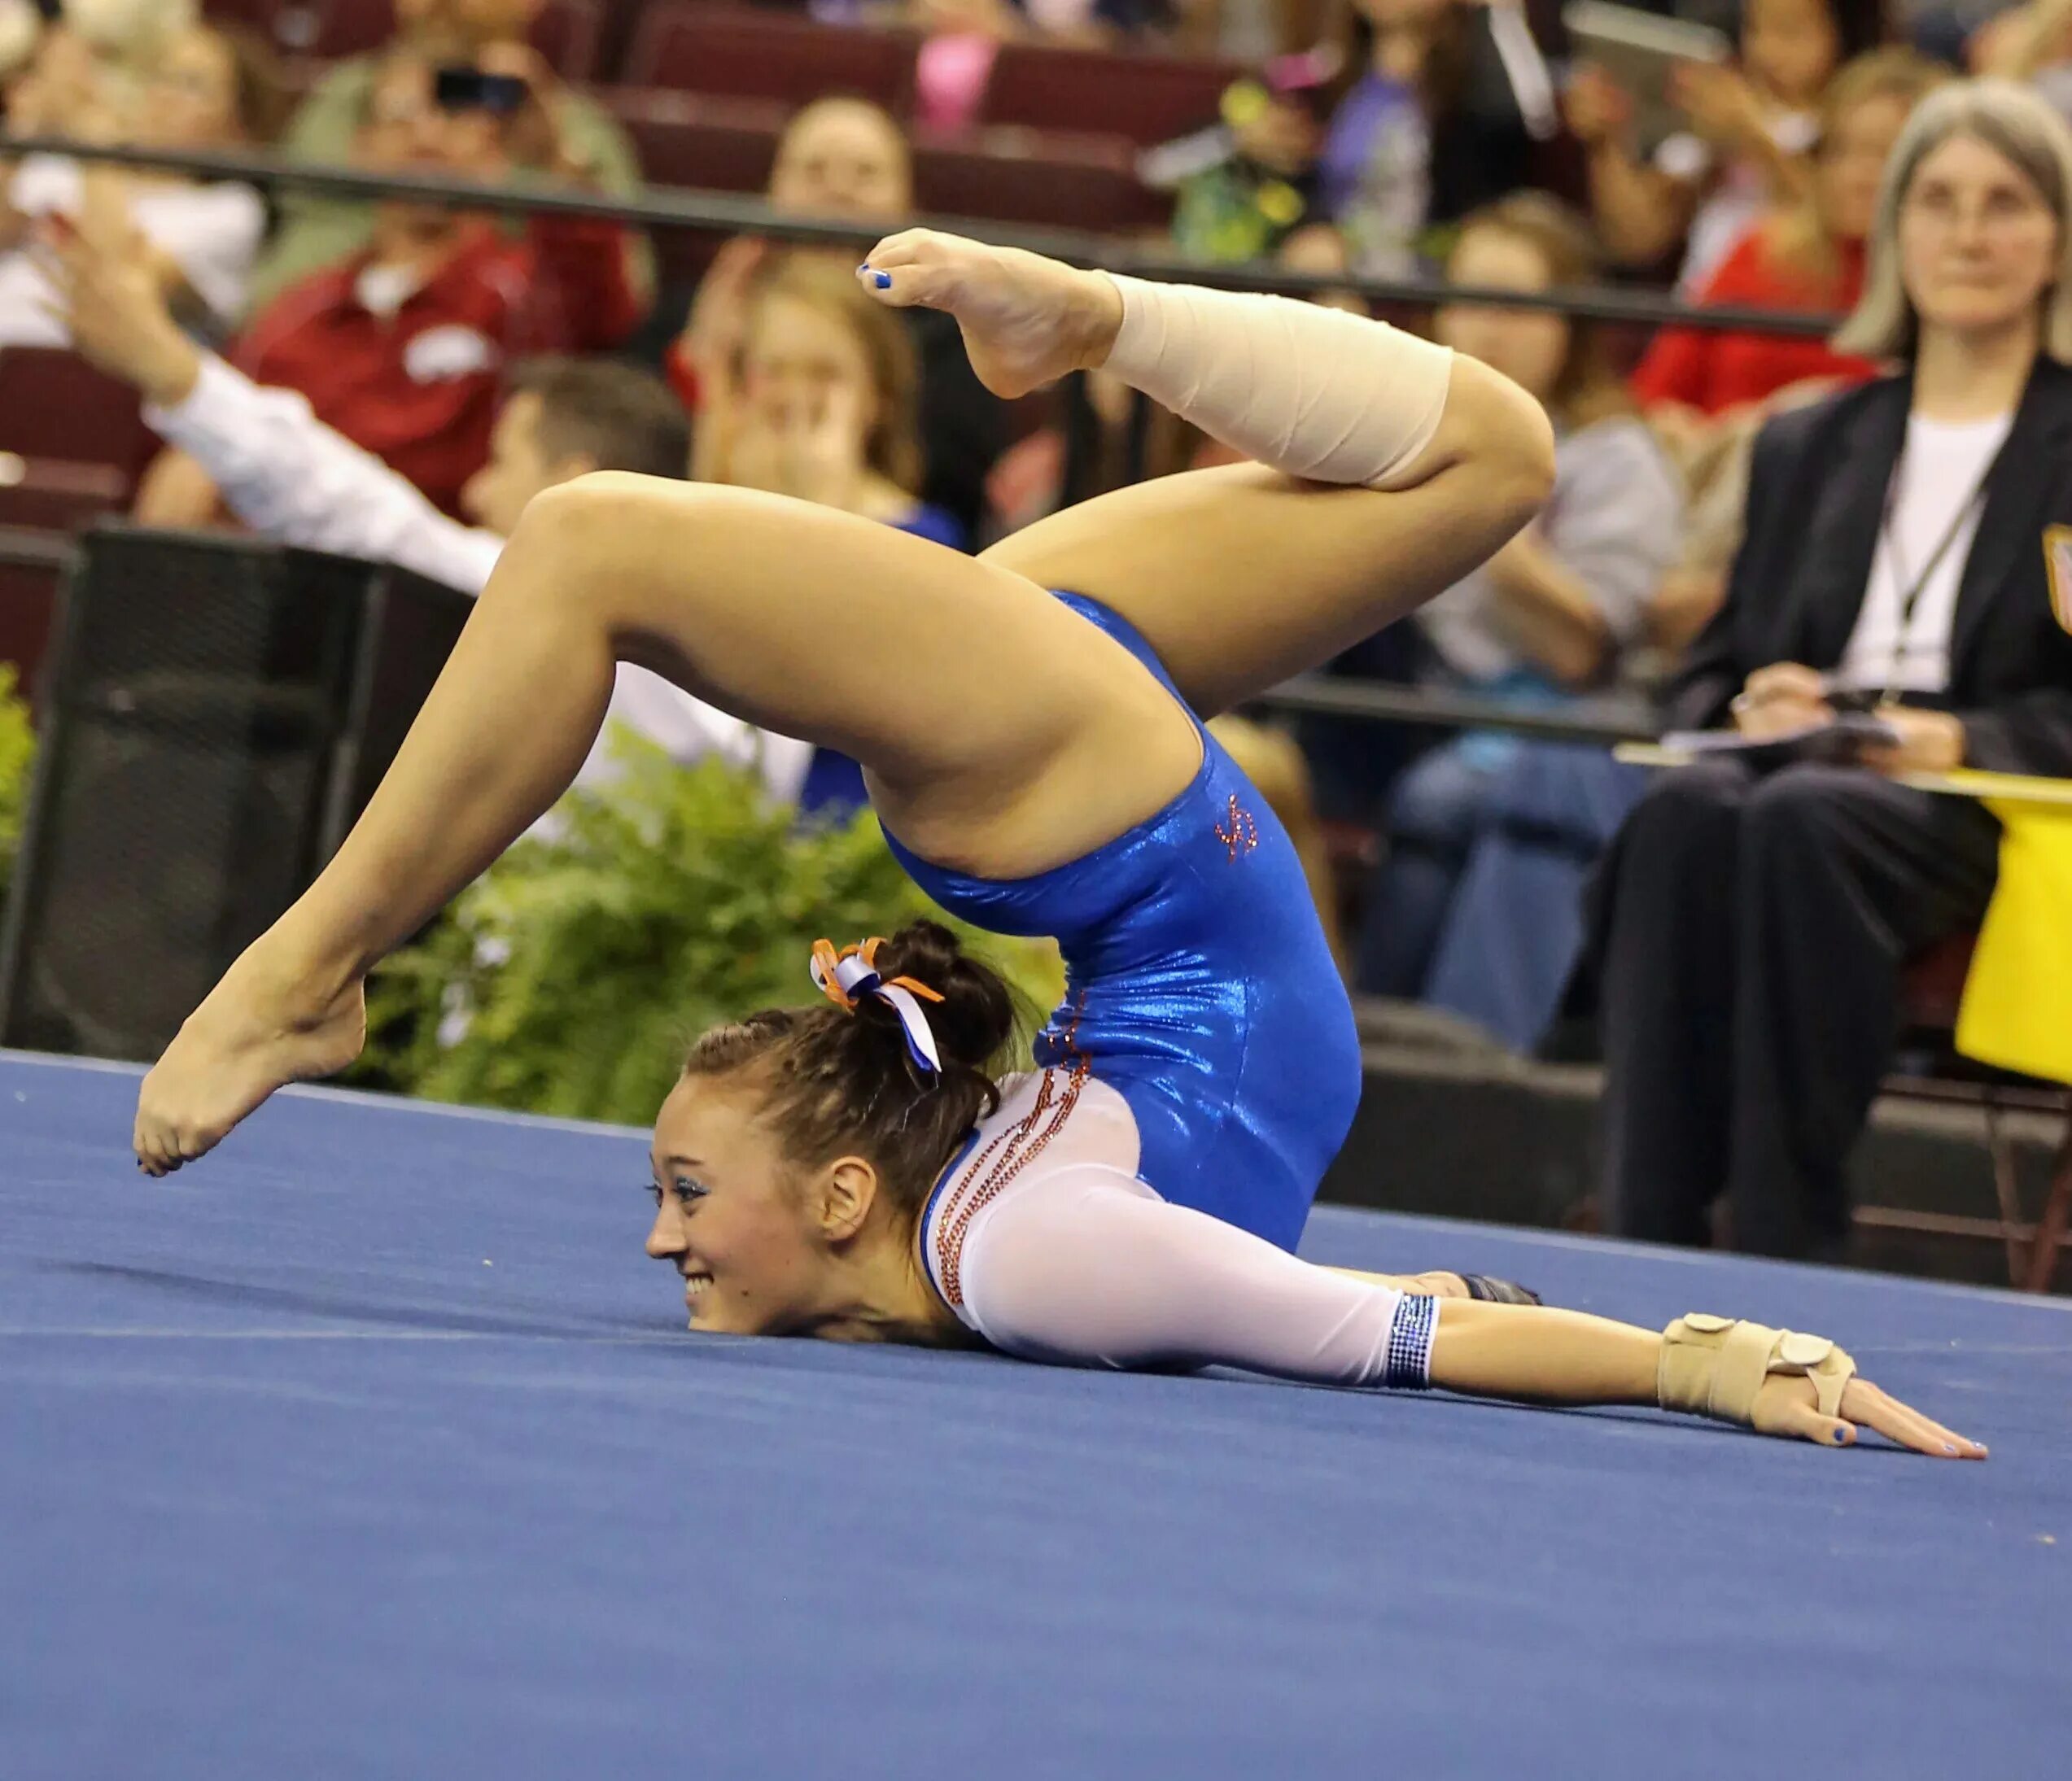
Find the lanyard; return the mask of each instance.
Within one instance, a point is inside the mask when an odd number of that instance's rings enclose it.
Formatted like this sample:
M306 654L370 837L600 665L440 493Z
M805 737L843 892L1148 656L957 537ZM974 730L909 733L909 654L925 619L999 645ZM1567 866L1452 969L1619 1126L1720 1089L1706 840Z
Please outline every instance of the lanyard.
M1880 705L1897 704L1899 696L1894 686L1908 651L1908 640L1916 610L1930 579L1965 527L1981 510L1994 469L2006 444L2004 440L1936 544L1917 577L1909 582L1891 522L1904 472L1905 455L1904 447L1888 485L1880 521L1880 534L1900 599L1885 684L1880 691Z

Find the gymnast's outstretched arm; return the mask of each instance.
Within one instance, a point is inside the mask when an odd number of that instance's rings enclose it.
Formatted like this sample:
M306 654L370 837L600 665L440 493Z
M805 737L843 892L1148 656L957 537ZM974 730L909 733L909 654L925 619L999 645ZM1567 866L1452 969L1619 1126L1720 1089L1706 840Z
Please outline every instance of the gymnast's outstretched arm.
M1573 1311L1407 1294L1373 1280L1309 1264L1224 1222L1159 1199L1130 1175L1093 1165L1061 1171L1013 1190L978 1215L964 1238L960 1273L966 1308L993 1345L1025 1359L1091 1366L1229 1365L1283 1377L1343 1386L1437 1386L1469 1395L1570 1405L1660 1405L1742 1423L1766 1434L1846 1447L1862 1425L1934 1457L1984 1458L1986 1450L1907 1407L1819 1352L1818 1340L1739 1324L1729 1333L1694 1317L1658 1333Z

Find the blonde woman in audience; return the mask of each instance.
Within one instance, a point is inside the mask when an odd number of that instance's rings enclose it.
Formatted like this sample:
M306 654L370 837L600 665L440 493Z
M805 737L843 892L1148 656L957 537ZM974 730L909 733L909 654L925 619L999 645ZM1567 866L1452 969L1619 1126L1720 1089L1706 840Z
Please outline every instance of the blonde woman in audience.
M807 104L790 120L777 146L766 197L773 209L789 214L892 226L913 210L911 152L903 129L889 114L866 100L832 97ZM974 378L954 321L933 311L911 310L895 318L910 340L917 366L917 430L922 459L920 491L927 503L951 514L967 539L978 536L987 517L986 477L1006 443L1004 410ZM759 238L740 237L722 247L698 289L683 330L666 356L665 368L693 413L702 407L709 386L723 386L738 374L752 286L776 249ZM851 250L791 250L795 257L818 257L846 271L855 264Z
M921 456L916 431L916 361L908 334L896 315L877 304L859 287L849 260L793 254L763 264L745 291L738 372L709 381L697 417L693 474L702 480L763 491L860 516L960 550L969 543L955 516L920 499ZM825 747L815 750L798 793L800 809L809 816L841 817L868 802L860 769L848 756Z
M960 549L968 543L952 516L920 499L920 453L916 430L916 367L910 341L895 316L868 299L850 269L817 255L789 255L766 264L745 294L738 373L713 387L699 410L695 471L701 478L781 494L865 517Z

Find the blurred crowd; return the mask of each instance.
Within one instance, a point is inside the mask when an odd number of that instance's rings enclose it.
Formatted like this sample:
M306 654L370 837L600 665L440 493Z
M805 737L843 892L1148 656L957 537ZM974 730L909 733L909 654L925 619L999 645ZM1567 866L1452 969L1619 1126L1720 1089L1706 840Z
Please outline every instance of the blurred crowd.
M136 483L135 517L162 526L250 525L263 502L207 456L224 426L188 406L223 399L223 376L281 393L410 492L412 538L435 523L500 538L531 492L588 468L654 468L681 423L684 474L823 503L971 550L1107 482L1224 461L1228 453L1092 376L1083 406L995 401L976 382L948 318L863 300L849 273L855 252L741 237L676 253L620 225L557 211L518 223L400 196L368 203L111 170L37 154L0 162L0 349L68 346L142 390L164 447ZM911 102L900 114L844 90L807 98L775 137L764 195L776 211L890 229L916 211L917 154L982 140L989 82L1028 47L1216 65L1196 125L1153 141L1115 120L1133 179L1170 202L1158 244L1193 261L1260 262L1318 277L1317 301L1363 307L1331 281L1407 277L1504 293L1607 285L1677 292L1690 303L1841 316L1864 297L1887 164L1917 106L1964 74L2000 76L2072 108L2072 0L1646 0L1689 52L1649 91L1592 57L1573 9L1542 0L815 0L821 29L916 33ZM1894 356L1798 335L1613 325L1458 299L1388 314L1498 367L1543 400L1559 434L1555 496L1536 525L1413 621L1353 649L1331 669L1549 709L1582 700L1637 712L1676 693L1697 640L1717 637L1750 524L1751 464L1766 425L1877 379ZM549 55L551 0L394 0L374 48L324 63L292 53L286 1L0 0L0 66L11 133L197 150L270 149L313 162L619 195L640 190L643 155L601 83L568 81ZM1646 784L1596 749L1321 721L1264 747L1359 987L1451 1010L1523 1051L1549 1042L1585 934L1582 891ZM863 796L852 765L815 757L780 788L815 809L850 807Z

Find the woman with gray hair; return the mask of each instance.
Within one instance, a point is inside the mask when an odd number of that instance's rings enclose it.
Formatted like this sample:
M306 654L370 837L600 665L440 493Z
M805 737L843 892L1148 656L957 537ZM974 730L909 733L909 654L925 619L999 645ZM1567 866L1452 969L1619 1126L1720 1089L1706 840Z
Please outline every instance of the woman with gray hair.
M1608 1072L1602 1201L1609 1224L1628 1236L1703 1242L1711 1204L1724 1195L1738 1246L1773 1255L1833 1258L1848 1233L1845 1168L1895 1040L1902 967L1923 946L1977 927L1996 883L1999 829L1982 805L1904 784L1908 773L1963 767L2072 775L2072 601L2047 542L2072 509L2072 135L2042 100L2010 82L1955 83L1921 103L1895 147L1878 199L1863 299L1834 338L1837 349L1891 362L1891 375L1771 421L1755 444L1743 539L1724 602L1669 695L1676 727L1732 727L1748 744L1663 777L1630 817L1596 880L1591 912ZM1847 746L1823 729L1848 711L1872 713L1886 726L1883 742Z

